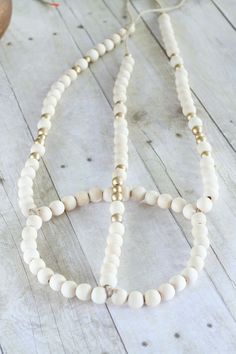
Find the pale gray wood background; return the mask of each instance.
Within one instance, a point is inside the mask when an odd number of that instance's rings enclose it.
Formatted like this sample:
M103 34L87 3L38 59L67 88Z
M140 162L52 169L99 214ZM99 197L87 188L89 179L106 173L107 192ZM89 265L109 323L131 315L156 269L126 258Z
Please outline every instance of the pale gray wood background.
M205 269L196 285L177 296L174 300L155 309L144 308L139 311L133 311L126 307L100 306L65 300L62 296L37 283L22 260L20 248L21 230L24 220L18 208L16 182L32 142L40 112L42 100L53 81L78 58L96 43L102 40L127 22L122 1L62 0L59 10L51 10L37 1L14 1L14 13L10 29L1 41L0 62L0 93L1 115L0 143L1 149L0 163L1 229L0 258L0 352L13 354L82 353L149 353L232 354L236 352L236 237L236 156L236 69L236 2L232 0L188 0L185 6L171 15L176 34L190 77L192 90L199 113L203 119L209 139L213 145L222 196L209 217L211 246ZM174 86L173 73L165 56L155 15L150 15L138 24L136 34L130 42L136 65L129 92L130 164L128 183L132 185L141 184L175 196L181 195L193 203L201 194L201 185L195 144L180 110ZM119 48L99 61L68 90L58 107L51 133L47 142L47 153L42 163L37 180L36 197L38 204L46 204L56 198L98 185L105 187L110 184L112 165L113 118L112 113L112 87L123 51ZM130 289L142 289L155 287L184 267L191 241L189 224L180 217L167 212L130 203L127 207L127 230L121 260L120 285ZM50 267L79 282L88 281L95 285L98 280L109 219L107 205L99 204L75 211L45 225L39 239L41 253ZM133 0L133 14L154 5L151 1Z

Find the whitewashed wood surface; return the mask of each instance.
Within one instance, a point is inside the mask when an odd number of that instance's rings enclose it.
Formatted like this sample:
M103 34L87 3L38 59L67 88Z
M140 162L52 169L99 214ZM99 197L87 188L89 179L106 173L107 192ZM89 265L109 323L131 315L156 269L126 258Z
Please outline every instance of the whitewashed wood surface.
M99 306L81 303L75 299L68 301L47 287L39 285L24 263L20 249L21 230L24 220L18 208L16 182L32 143L43 99L53 81L91 47L127 23L123 2L118 0L60 0L61 7L54 11L37 1L14 1L14 11L11 25L0 44L0 102L1 108L0 153L0 231L0 352L9 354L86 353L103 354L107 353L224 354L236 354L236 170L236 31L236 2L232 0L188 0L183 8L172 13L172 20L190 78L191 86L199 114L203 119L209 139L213 146L221 190L220 199L209 217L211 245L205 267L196 286L186 290L170 302L153 309L132 310L127 307ZM131 51L137 60L129 91L130 161L128 184L133 186L140 184L176 195L180 195L193 203L201 194L198 158L194 141L182 116L176 96L172 71L165 56L155 15L150 15L138 24L136 33L130 42ZM112 111L112 87L124 49L120 48L102 58L68 90L59 105L47 143L47 152L42 162L37 180L36 199L39 205L46 204L56 198L98 185L104 188L110 184L112 167L113 122ZM184 267L191 243L190 226L182 217L157 209L129 203L127 207L127 231L121 257L120 285L129 289L143 290L157 286ZM41 253L50 267L79 282L90 281L94 286L98 281L109 219L108 205L100 204L77 210L45 225L39 239ZM133 0L132 9L134 14L146 8L154 6L153 1Z

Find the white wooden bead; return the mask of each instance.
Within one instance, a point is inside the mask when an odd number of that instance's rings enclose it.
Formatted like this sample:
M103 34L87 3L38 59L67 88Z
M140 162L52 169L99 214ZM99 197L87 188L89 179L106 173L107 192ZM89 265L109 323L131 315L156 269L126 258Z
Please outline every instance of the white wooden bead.
M197 256L193 256L193 258L192 256L188 262L187 266L189 267L193 267L194 268L198 271L201 271L203 269L204 265L204 261L201 257Z
M61 287L61 291L62 295L66 298L73 298L75 296L76 292L77 285L74 281L70 281L68 280L64 282Z
M206 218L205 214L201 212L196 212L198 213L193 214L191 218L191 222L193 226L198 225L196 224L201 224L205 225L206 223Z
M65 75L63 75L59 78L59 82L62 82L63 84L66 88L70 86L71 82L71 80L69 76L64 74Z
M51 87L52 90L56 89L57 90L62 94L65 90L65 86L63 82L58 81L54 83Z
M100 284L101 286L105 286L108 285L112 287L116 287L117 283L117 279L116 274L112 273L103 273L100 278Z
M54 273L52 270L52 269L45 267L47 268L40 269L38 273L37 274L37 278L39 282L40 283L45 285L48 284L51 277Z
M122 236L123 234L124 236L125 229L124 225L121 223L117 222L113 222L113 224L112 222L109 228L109 233L111 234L116 233Z
M55 113L55 107L52 105L44 105L41 111L41 115L48 114L51 116L53 116Z
M103 200L107 202L111 202L112 196L112 189L111 187L109 188L104 189L103 194Z
M21 176L27 176L31 178L32 179L34 179L36 174L35 171L32 167L24 167L21 172Z
M161 295L161 299L164 301L168 301L172 299L175 295L175 289L172 284L167 283L163 283L163 285L162 283L158 289L158 291L159 291Z
M132 308L137 309L142 307L144 303L143 294L141 292L137 291L131 291L128 297L128 305Z
M109 263L103 263L101 269L101 274L103 274L112 273L116 275L117 273L117 268L114 263L107 262ZM103 285L102 283L101 285Z
M210 242L208 237L202 236L200 236L194 239L194 246L197 245L201 245L205 247L206 248L208 248L210 246Z
M70 70L67 70L65 74L72 80L70 81L74 81L76 80L78 76L77 72L73 69L68 69Z
M87 192L86 191L82 191L80 192L75 196L78 206L84 206L88 204L89 204L89 196Z
M47 97L48 97L52 96L56 98L57 101L59 101L61 97L61 92L57 89L52 89L48 92Z
M21 200L22 199L30 197L33 197L33 189L30 187L22 187L20 188L19 188L18 192L18 196Z
M119 92L114 95L113 96L113 102L116 103L120 101L123 103L125 103L127 100L127 95L123 92Z
M125 37L127 33L127 30L125 28L121 28L119 31L120 36L123 37L122 39L122 41L124 37Z
M33 186L33 182L31 178L27 176L22 176L24 177L20 177L18 180L18 187L21 188L25 187L26 188L31 188Z
M205 259L207 255L207 251L205 247L200 245L198 245L194 246L191 250L191 256L198 256L202 258L203 260Z
M131 199L135 201L140 201L144 200L146 192L146 189L145 188L141 186L136 186L138 187L134 187L131 192Z
M24 252L23 257L24 261L27 265L28 264L34 259L38 259L40 257L39 252L35 249L28 249Z
M106 49L108 52L114 49L114 42L110 39L105 39L104 42L104 46L105 44Z
M125 56L124 60L125 62L130 64L130 65L134 66L135 62L135 61L132 55L130 54L126 56Z
M42 157L45 153L45 147L43 145L36 143L32 145L31 149L31 153L37 153Z
M43 105L48 106L46 105L51 105L55 107L56 107L56 106L58 102L57 98L51 95L47 96L46 97L43 101ZM48 119L42 118L43 119L49 122L51 122Z
M213 168L215 163L214 160L211 156L207 156L203 155L200 161L200 166L203 167L213 166Z
M103 193L101 189L99 187L95 187L89 190L89 197L91 202L96 203L100 202L101 201L103 197Z
M65 206L64 206L63 202L62 202L58 200L51 202L49 206L51 210L53 215L56 216L62 215L63 214L65 210Z
M123 103L116 103L114 106L113 113L114 111L114 115L120 114L124 114L124 116L127 112L127 108L125 104Z
M155 289L151 289L147 291L146 291L145 295L144 293L145 304L150 307L154 307L159 305L161 301L161 297L159 292Z
M76 289L76 295L79 300L84 301L89 301L91 297L91 293L92 289L91 285L86 283L82 283L78 285Z
M212 209L213 204L211 200L209 198L205 197L202 197L197 200L197 204L198 210L199 208L202 212L207 213Z
M86 56L90 57L92 62L96 62L98 59L99 58L99 54L97 50L95 49L90 49L86 54Z
M42 218L43 222L49 222L47 221L51 220L52 216L52 212L50 208L46 206L41 206L43 207L38 208L38 210L37 210L40 217Z
M37 171L39 167L39 161L33 158L29 158L29 160L28 158L25 164L25 167L30 167L34 168L35 171Z
M106 48L104 44L100 43L99 42L96 46L96 48L100 56L103 56L106 52Z
M173 211L178 213L183 212L183 209L187 203L186 200L180 197L176 197L178 198L174 198L171 203L171 208Z
M106 255L104 258L103 262L104 264L107 263L111 262L112 263L116 265L116 267L119 267L120 263L119 257L118 257L114 254L108 254L110 255Z
M62 198L62 201L65 207L66 212L67 211L71 211L75 209L77 204L76 200L74 196L66 196Z
M22 240L20 245L22 252L24 252L29 249L36 250L37 248L37 244L35 240L33 239L28 239L26 240Z
M32 274L37 275L37 274L39 270L44 268L46 267L45 262L40 258L36 258L38 259L33 259L29 264L29 268Z
M123 243L123 239L121 235L117 234L112 234L108 236L107 239L107 244L114 244L120 247L121 247Z
M196 269L191 267L188 267L183 270L182 274L186 280L187 282L187 284L191 285L195 283L198 277L198 273Z
M121 41L121 36L119 34L115 33L111 36L111 38L115 44L116 45L120 43Z
M159 194L157 191L147 191L145 195L144 202L149 205L153 206L157 204L157 201Z
M51 128L51 124L50 120L45 118L41 118L38 123L37 126L38 129L46 129L46 131L49 131Z
M88 67L88 63L86 59L82 58L81 58L74 64L77 65L78 65L82 71L86 70Z
M194 205L190 204L186 204L184 208L183 209L183 214L185 218L190 220L193 215L196 211L196 207Z
M116 305L120 306L124 304L127 300L127 298L128 294L126 290L122 289L115 289L113 292L112 297L111 295L111 300L114 305Z
M56 291L60 291L63 284L66 280L66 279L63 275L57 273L53 274L50 278L49 282L49 286L50 286L52 290Z
M40 229L42 225L42 221L41 217L40 217L37 215L32 215L28 216L28 217L26 221L26 225L29 226L31 226L35 228L37 230L39 230Z
M34 227L30 226L25 226L22 231L22 238L25 240L31 239L36 240L37 236L37 231Z
M121 249L118 245L114 244L109 244L105 249L105 254L108 255L113 254L119 257L121 254Z
M197 145L197 149L200 155L201 155L204 151L211 152L212 148L210 144L207 142L201 142Z
M105 288L101 287L96 287L92 290L91 297L92 301L96 304L104 304L106 302L107 296Z
M160 194L157 201L157 204L160 208L165 209L170 208L172 200L172 199L171 195L167 194Z
M111 215L119 213L117 214L123 214L125 210L124 204L120 201L113 201L110 206L110 211Z
M177 65L183 65L183 60L179 55L175 55L171 57L170 60L170 64L174 69L176 66Z
M202 126L202 124L203 124L201 119L198 117L194 116L189 120L188 125L188 126L190 129L191 130L195 127Z
M208 229L205 225L201 224L198 224L194 225L192 229L192 233L193 237L206 236L208 235Z
M186 286L186 280L183 276L179 274L180 275L173 276L169 281L170 284L173 285L173 286L177 292L179 292L183 290Z

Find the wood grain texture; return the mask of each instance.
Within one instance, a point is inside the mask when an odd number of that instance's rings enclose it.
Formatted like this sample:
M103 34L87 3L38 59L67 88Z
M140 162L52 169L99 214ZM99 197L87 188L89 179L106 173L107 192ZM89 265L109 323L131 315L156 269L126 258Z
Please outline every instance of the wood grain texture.
M209 218L211 246L205 268L196 286L178 295L176 299L157 308L133 311L128 308L82 304L75 300L67 301L47 288L40 286L24 264L19 246L21 229L24 220L18 209L16 182L32 142L43 99L52 82L94 44L102 40L127 22L122 1L63 0L58 11L52 11L38 2L16 1L11 26L1 43L0 60L1 147L0 164L0 228L1 232L0 253L1 292L0 297L0 351L13 354L50 353L149 353L234 354L236 346L236 243L235 239L236 165L235 149L236 119L235 91L236 87L235 62L236 46L235 23L236 5L234 1L188 1L186 5L171 15L176 34L190 77L191 87L199 114L203 118L209 139L213 143L222 196ZM130 162L128 185L141 185L174 195L180 195L192 202L201 194L202 188L199 177L198 159L195 145L181 113L175 92L173 74L165 56L155 15L151 15L139 22L135 36L130 40L130 48L137 61L129 90ZM112 167L113 124L112 119L112 87L124 49L120 48L99 61L68 90L59 104L47 145L47 151L38 174L35 191L37 204L47 204L52 200L96 185L109 186ZM127 206L127 231L121 257L120 284L128 289L144 289L155 287L183 268L191 245L190 226L181 216L130 202ZM94 286L98 281L108 224L108 205L100 204L86 207L54 220L44 226L39 238L40 250L48 265L78 282L90 281ZM136 0L131 3L134 14L153 5L152 1Z

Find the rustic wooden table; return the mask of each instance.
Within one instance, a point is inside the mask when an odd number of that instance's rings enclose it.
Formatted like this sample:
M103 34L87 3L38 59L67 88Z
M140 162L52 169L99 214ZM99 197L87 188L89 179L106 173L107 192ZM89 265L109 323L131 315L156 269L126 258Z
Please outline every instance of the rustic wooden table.
M11 25L0 45L0 102L1 106L0 153L1 238L0 249L0 352L12 354L53 353L104 353L231 354L236 353L236 210L236 102L235 98L236 86L236 4L234 0L189 0L183 8L172 13L172 20L190 78L191 86L199 114L203 118L210 141L213 145L221 192L220 199L209 217L209 230L211 245L205 268L197 284L180 294L172 301L154 309L144 308L138 311L126 307L102 306L81 303L75 299L68 301L48 287L40 286L24 264L20 248L21 230L24 220L18 208L16 182L32 143L43 99L52 82L94 44L102 40L127 22L122 1L62 0L59 10L53 10L37 1L14 1L14 13ZM175 91L172 71L165 56L155 14L138 23L136 34L129 43L137 61L129 90L130 160L128 185L144 185L148 188L170 193L174 196L180 195L193 203L202 192L195 144L180 110ZM47 142L47 153L42 161L35 192L38 205L47 204L52 200L97 185L104 187L110 186L112 166L113 123L112 108L112 89L123 49L119 48L99 61L70 88L59 105L53 124L52 132ZM155 287L184 266L191 242L189 224L180 216L141 205L129 203L127 207L127 232L122 253L120 273L120 285L129 289L143 289ZM108 223L108 205L99 204L76 210L45 225L39 239L41 253L50 267L80 282L89 281L94 285L98 282ZM145 0L133 0L133 14L152 6L153 2Z

